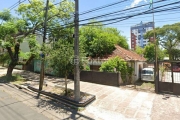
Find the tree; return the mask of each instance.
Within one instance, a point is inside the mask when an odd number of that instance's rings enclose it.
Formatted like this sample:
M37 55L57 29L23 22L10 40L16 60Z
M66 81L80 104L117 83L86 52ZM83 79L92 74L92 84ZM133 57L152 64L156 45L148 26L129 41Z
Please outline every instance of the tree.
M68 76L73 74L74 70L74 55L73 44L72 44L66 40L59 40L55 42L53 47L46 50L50 52L47 54L47 58L46 58L48 62L49 66L53 68L56 75L63 77L65 77L65 95L67 95L67 78ZM80 59L81 60L80 63L80 69L83 69L83 66L85 62ZM80 49L80 57L82 58L84 55L83 51L84 50Z
M54 45L53 49L50 50L50 52L47 57L49 57L46 59L50 62L47 63L53 68L56 75L63 77L65 77L65 95L67 95L67 79L68 75L73 73L73 71L74 65L72 64L73 54L73 48L72 44L71 44L66 41L58 40L60 41L57 41Z
M20 17L18 18L11 17L9 11L0 12L0 19L4 20L3 24L1 24L0 29L0 38L4 43L3 47L7 50L10 57L11 61L8 67L7 74L8 76L12 76L12 72L14 68L17 64L22 64L18 62L19 56L19 50L20 44L25 38L27 39L31 39L29 43L33 43L30 46L31 51L38 52L37 49L37 44L34 44L36 40L35 36L37 32L41 34L43 30L44 16L44 2L41 0L31 0L29 4L22 4L18 7L17 12ZM57 6L56 7L53 3L49 3L49 12L47 20L48 22L47 26L51 26L52 27L48 27L48 33L50 38L54 35L55 37L55 32L57 29L62 30L62 25L63 25L69 21L71 16L73 12L73 3L66 0L62 2ZM35 57L33 52L29 58L26 63L28 63ZM56 38L51 38L54 39Z
M94 24L91 26L84 26L80 28L80 43L84 45L85 52L87 53L87 56L95 57L99 57L103 56L107 54L110 54L115 48L115 46L113 45L117 44L124 48L128 49L128 45L125 37L121 35L119 31L117 29L113 28L109 28L104 26L100 23L96 23L98 24Z
M144 53L144 48L137 46L136 47L135 52L140 55L143 55Z
M147 60L148 61L154 61L155 59L155 51L154 53L155 49L155 45L151 43L149 43L149 44L145 46L144 51L144 56ZM157 54L158 60L163 60L165 56L165 55L164 51L159 48L157 48Z
M161 46L166 50L167 50L169 57L170 61L171 60L175 59L173 57L173 49L177 49L176 48L180 43L180 23L174 23L176 24L169 25L165 25L162 27L161 28L159 27L155 29L155 34L157 42L157 44ZM152 31L148 31L145 35L144 37L147 39L151 37L153 37L154 33L153 29Z

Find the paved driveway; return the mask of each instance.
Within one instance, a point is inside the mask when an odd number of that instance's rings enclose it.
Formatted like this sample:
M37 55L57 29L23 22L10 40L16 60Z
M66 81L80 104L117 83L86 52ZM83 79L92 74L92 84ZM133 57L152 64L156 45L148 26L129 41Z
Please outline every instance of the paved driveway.
M176 120L180 118L180 98L177 96L169 95L155 94L155 93L139 91L122 88L108 86L84 82L81 82L81 91L87 92L96 95L96 100L85 109L82 113L88 116L90 116L98 120L161 120L159 119L168 120ZM72 82L68 87L73 89L74 85Z

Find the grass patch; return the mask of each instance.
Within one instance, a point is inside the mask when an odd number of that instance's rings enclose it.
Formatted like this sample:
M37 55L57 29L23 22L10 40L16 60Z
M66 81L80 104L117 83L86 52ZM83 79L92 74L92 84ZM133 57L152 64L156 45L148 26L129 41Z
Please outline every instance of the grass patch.
M143 82L143 83L140 87L140 88L145 89L154 88L155 87L154 83L148 82Z
M153 82L149 82L139 81L136 83L136 88L146 90L151 90L155 89L155 84Z
M14 84L21 84L26 81L24 78L17 74L13 74L12 76L8 76L4 75L6 76L1 76L0 79L1 82L10 82Z

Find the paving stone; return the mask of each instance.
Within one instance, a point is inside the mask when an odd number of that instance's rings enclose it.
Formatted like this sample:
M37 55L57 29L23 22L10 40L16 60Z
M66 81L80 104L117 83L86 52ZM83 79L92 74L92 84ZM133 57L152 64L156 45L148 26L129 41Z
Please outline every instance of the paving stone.
M124 113L126 115L131 118L134 118L135 114L137 110L138 109L127 108Z

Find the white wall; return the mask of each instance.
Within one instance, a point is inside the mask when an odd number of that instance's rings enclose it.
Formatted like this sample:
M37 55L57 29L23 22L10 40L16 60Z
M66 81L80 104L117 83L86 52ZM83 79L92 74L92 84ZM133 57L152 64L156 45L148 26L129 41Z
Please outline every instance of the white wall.
M144 62L136 61L135 64L134 75L135 73L134 78L135 81L139 79L140 78L139 73L140 75L139 71L139 67L140 65L142 69L143 67L143 63L146 63Z

